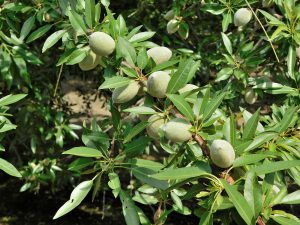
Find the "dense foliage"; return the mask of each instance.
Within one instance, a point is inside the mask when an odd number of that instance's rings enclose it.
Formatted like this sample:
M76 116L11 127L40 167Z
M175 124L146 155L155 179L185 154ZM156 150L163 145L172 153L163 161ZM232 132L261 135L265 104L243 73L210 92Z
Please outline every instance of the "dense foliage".
M300 92L300 4L295 0L217 0L137 1L129 5L116 1L74 0L36 1L0 1L0 61L1 91L7 97L0 98L0 122L1 143L17 156L17 160L8 153L7 158L18 166L20 173L7 161L0 158L0 169L13 176L22 177L23 185L19 191L38 191L44 186L54 192L63 190L65 186L75 186L69 200L58 209L54 220L77 208L91 191L91 198L95 199L100 191L109 188L115 198L119 198L127 225L146 224L165 224L174 213L199 217L199 224L300 224L292 205L300 204L300 119L299 114ZM80 124L70 122L74 116L63 94L60 83L71 76L92 77L99 88L94 90L104 98L105 106L110 112L110 116L97 120L92 117ZM22 99L25 95L19 93L27 93L26 97L11 109L17 129L1 135L6 131L16 128L7 118L8 105ZM148 205L153 211L153 216L145 211ZM27 151L19 152L20 145Z

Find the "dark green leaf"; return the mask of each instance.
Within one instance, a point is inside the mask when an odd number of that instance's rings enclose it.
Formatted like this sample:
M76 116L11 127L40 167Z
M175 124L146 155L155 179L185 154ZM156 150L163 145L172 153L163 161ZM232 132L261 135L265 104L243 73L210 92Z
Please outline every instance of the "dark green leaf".
M189 78L189 74L190 70L195 62L190 58L189 59L181 62L179 66L177 71L173 74L169 82L167 90L167 93L172 94L176 92L187 83Z
M249 225L253 224L254 220L254 217L253 212L251 208L246 200L241 193L237 191L234 187L229 184L228 184L226 180L221 179L220 181L221 181L229 197L229 198L232 202L237 210L239 214L248 225Z
M142 121L144 122L141 122L132 128L131 130L124 139L124 143L126 143L132 139L134 137L140 133L148 126L148 122L146 121Z
M191 121L195 120L194 119L193 111L189 104L190 103L187 103L185 99L180 95L172 94L168 94L167 96L173 103L178 110Z
M86 147L75 147L71 149L63 152L62 154L67 154L79 156L84 157L101 157L103 156L100 151L92 148Z

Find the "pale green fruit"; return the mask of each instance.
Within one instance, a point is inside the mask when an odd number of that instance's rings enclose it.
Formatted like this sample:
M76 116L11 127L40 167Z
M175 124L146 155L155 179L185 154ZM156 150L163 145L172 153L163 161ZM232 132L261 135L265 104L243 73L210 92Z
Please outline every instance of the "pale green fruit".
M96 55L93 51L89 50L87 55L79 64L80 69L84 71L88 71L93 69L99 64L101 57L101 56Z
M43 16L43 20L46 22L52 22L53 20L50 14L48 13L44 13Z
M247 89L246 87L245 94L245 101L249 104L253 104L255 103L257 99L257 95L255 91L250 87L248 87Z
M296 50L296 54L299 59L300 59L300 47L297 47Z
M175 14L173 10L169 10L164 16L164 19L168 20L168 21L174 18L175 16Z
M114 89L112 96L112 99L114 103L125 103L133 99L137 94L140 88L140 86L138 82L134 81L132 83L131 81L128 85Z
M234 24L237 26L243 26L247 24L251 19L252 17L252 13L249 9L245 8L240 8L239 11L238 9L234 15Z
M169 48L165 47L157 46L152 48L147 51L148 56L152 58L153 60L157 65L167 61L172 57L172 52Z
M198 86L191 84L186 84L184 87L178 90L179 93L182 94L186 92L190 92L191 91L200 88Z
M103 32L93 32L89 37L89 45L90 47L94 53L100 56L107 56L111 54L114 51L115 47L115 42L113 38L109 35Z
M171 77L166 72L162 71L158 71L153 73L149 76L147 83L147 90L150 95L154 97L161 98L162 98L166 97L166 93L169 81L170 81Z
M192 133L189 130L192 126L189 122L184 119L178 118L176 118L171 120L165 125L164 130L166 138L172 141L173 142L182 142L187 141L192 137Z
M154 139L159 140L159 129L163 124L164 126L164 121L165 121L163 117L162 116L158 114L153 114L155 115L150 116L148 120L149 124L147 128L146 129L149 136Z
M170 34L172 34L178 31L179 27L179 21L175 19L170 20L167 24L167 32Z
M235 159L235 152L231 144L228 142L224 140L214 140L211 145L210 152L210 156L213 163L217 166L221 168L226 168L230 167L233 163Z

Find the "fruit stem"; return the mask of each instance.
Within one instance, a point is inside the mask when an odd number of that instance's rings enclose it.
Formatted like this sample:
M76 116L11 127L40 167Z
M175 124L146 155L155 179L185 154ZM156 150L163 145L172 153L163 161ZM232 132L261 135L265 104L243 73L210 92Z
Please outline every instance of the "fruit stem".
M196 134L194 135L194 139L198 144L201 148L204 154L208 157L210 156L210 152L209 148L206 143L204 139L200 136Z
M56 83L55 89L54 90L53 97L55 97L57 92L58 86L61 76L64 64L63 63L60 67L59 73L58 76Z
M281 62L280 61L277 54L272 42L272 41L269 36L261 22L251 6L247 0L245 0L246 3L248 7L249 7L253 14L255 18L263 30L268 40L268 41L270 44L276 58L277 62Z

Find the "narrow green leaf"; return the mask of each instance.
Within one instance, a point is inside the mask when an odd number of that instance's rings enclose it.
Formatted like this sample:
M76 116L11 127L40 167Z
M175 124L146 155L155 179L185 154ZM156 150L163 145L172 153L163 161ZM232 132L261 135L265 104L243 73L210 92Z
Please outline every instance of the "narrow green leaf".
M270 24L279 26L280 25L286 26L284 23L275 17L263 10L259 9L258 11L262 13L269 21Z
M77 49L73 51L70 55L66 61L67 66L68 65L72 65L76 64L80 62L87 56L87 51L89 50L85 49Z
M231 42L227 35L225 33L221 33L224 45L225 45L226 49L231 56L233 52L232 50L232 47Z
M101 14L101 8L100 3L97 3L95 6L95 17L94 18L95 24L98 24Z
M233 164L233 166L234 168L243 166L256 163L268 157L276 156L274 155L276 154L269 153L267 154L254 154L244 155L237 158L235 160Z
M290 44L287 58L288 73L291 78L295 80L295 75L294 71L296 62L296 50L295 46L291 45Z
M298 166L300 166L300 160L290 160L288 161L283 161L271 162L254 167L249 171L251 171L255 172L257 175L261 175L275 172L279 171L284 170Z
M45 34L51 29L52 25L46 24L48 25L45 25L39 28L30 34L26 40L27 43L29 43L41 37Z
M244 152L250 151L255 149L266 143L275 137L278 133L276 132L265 132L260 134L256 137L255 137L251 144L245 149L244 148Z
M14 95L10 94L10 95L5 96L0 99L0 106L6 106L14 103L19 101L28 95L26 94L18 94Z
M167 94L167 96L173 103L178 110L191 121L195 120L194 119L193 111L189 104L181 95L171 94Z
M200 220L199 225L212 225L212 213L211 211L207 211L205 212L201 215L201 219Z
M101 152L95 149L87 147L75 147L71 149L63 152L62 154L66 154L79 156L84 157L101 157L103 156Z
M146 121L142 121L144 122L141 122L132 128L131 130L124 139L124 143L126 143L131 140L131 139L137 135L142 131L148 126L148 122Z
M103 82L99 88L100 89L116 88L121 87L128 85L131 81L132 80L126 77L116 76L113 77L109 78L106 78L104 82Z
M124 39L125 38L119 37L118 36L117 51L117 55L120 57L124 57L129 64L133 66L135 65L136 59L136 52L134 48L131 44L131 43Z
M85 24L82 16L81 16L73 10L70 10L68 14L69 18L71 24L74 29L75 30L79 33L85 33L87 32L87 28Z
M117 174L113 172L108 174L109 179L108 186L114 191L112 191L115 198L117 197L121 190L121 185L119 177Z
M61 39L63 35L68 31L65 30L60 30L55 32L47 38L44 44L42 49L42 53L43 53L48 49L52 47L53 45L57 43L59 39Z
M296 190L298 191L295 191L287 195L281 200L279 204L300 204L300 190Z
M149 57L148 56L147 52L145 48L144 48L140 50L138 54L137 60L137 64L140 69L143 70L147 65Z
M163 164L161 164L161 163L149 160L134 158L136 159L132 159L129 161L132 166L139 167L147 168L157 172L158 171L162 169L163 168Z
M145 106L136 106L138 107L134 107L123 110L123 112L127 112L139 114L155 114L156 112L155 110L149 107Z
M167 93L172 94L176 92L187 83L189 78L189 74L190 70L195 62L190 58L188 60L184 61L181 62L179 66L177 71L173 74L169 82L167 90Z
M171 191L170 194L173 201L178 208L178 209L182 211L183 209L183 205L181 200L179 196L177 195L176 194L174 191Z
M258 182L257 177L255 174L250 172L251 173L247 173L244 188L244 196L251 208L255 218L257 218L260 213L262 209L262 196L262 191L261 187Z
M151 73L158 71L163 70L172 66L178 63L180 61L178 60L170 60L172 61L167 61L163 63L156 65L151 71Z
M248 225L254 224L253 223L254 221L254 217L253 212L251 208L246 200L240 192L239 192L225 180L224 179L220 179L229 197L229 198L232 202L237 210L239 214Z
M1 158L0 159L0 169L4 171L6 173L12 176L18 177L22 177L22 176L19 172L12 164L5 160Z
M166 169L156 174L150 175L150 177L160 180L167 180L184 179L196 177L201 176L207 174L211 172L210 168L208 164L203 163L202 165L196 166L186 167L182 168L170 169Z
M222 92L222 93L216 96L211 100L210 100L205 109L203 115L203 120L205 120L211 117L211 116L216 110L220 105L226 94L226 92Z
M170 186L168 182L166 181L155 179L149 176L156 173L156 171L148 168L138 167L133 167L132 170L133 175L139 180L144 183L148 184L153 187L163 190L166 190Z
M129 39L129 42L139 42L144 41L148 39L149 39L154 36L155 32L149 31L145 31L147 32L141 32L134 35Z
M54 219L56 219L68 213L78 206L87 195L91 189L93 185L93 181L91 180L87 181L85 181L81 183L77 186L75 188L72 192L70 196L70 200L69 200L62 206L58 210L53 218Z
M120 190L120 197L122 204L123 213L127 225L140 225L138 213L137 212L136 207L132 199L128 193L126 191Z
M296 115L297 118L296 110L298 109L295 107L289 107L284 114L282 120L271 130L277 131L275 132L281 133L287 130L287 129L290 125L290 124L293 120Z
M300 220L296 220L294 219L288 218L281 216L272 216L272 219L276 222L282 225L298 225L300 224Z
M24 23L21 29L20 35L20 39L23 40L25 39L32 29L34 25L35 20L35 16L32 16L28 18Z
M85 14L86 22L89 27L89 28L93 28L93 26L95 15L95 0L85 0Z
M244 140L248 140L254 138L257 128L259 120L260 109L258 109L251 117L247 122L245 125L244 131L243 134L243 138Z

